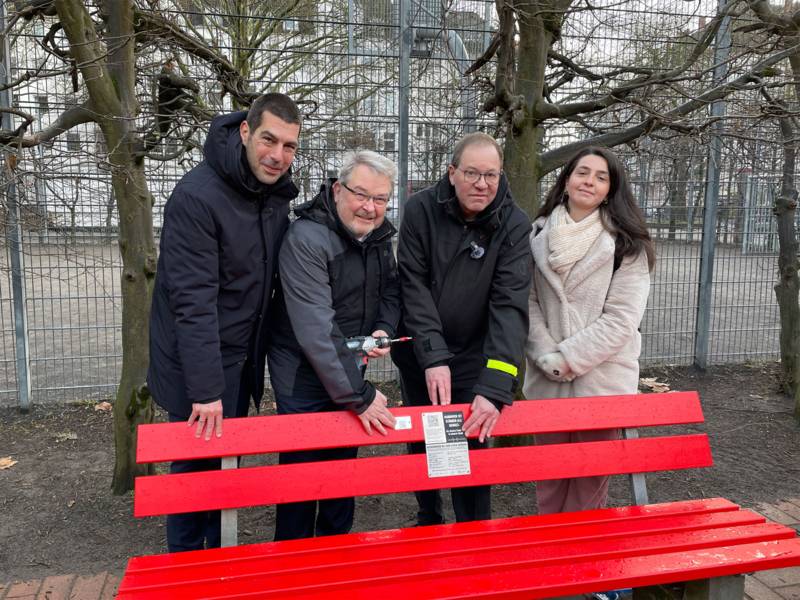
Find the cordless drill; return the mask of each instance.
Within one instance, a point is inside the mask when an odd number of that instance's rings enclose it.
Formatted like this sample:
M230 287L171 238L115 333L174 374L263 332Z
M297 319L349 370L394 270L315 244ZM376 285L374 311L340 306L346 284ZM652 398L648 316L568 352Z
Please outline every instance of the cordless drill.
M345 339L347 348L356 354L358 365L366 365L368 361L368 353L376 348L387 348L396 343L411 341L414 338L406 336L392 339L386 336L375 337L371 336L356 336Z

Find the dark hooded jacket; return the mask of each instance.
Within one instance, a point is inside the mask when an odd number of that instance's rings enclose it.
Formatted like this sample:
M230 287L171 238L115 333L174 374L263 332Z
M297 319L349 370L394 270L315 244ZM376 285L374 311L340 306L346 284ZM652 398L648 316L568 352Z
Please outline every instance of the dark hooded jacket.
M528 242L531 224L527 216L513 201L506 177L502 177L494 200L471 222L464 219L453 187L446 176L436 184L414 195L408 201L399 237L398 260L403 302L403 322L401 334L414 336L413 348L405 344L392 347L392 358L405 376L421 377L425 369L435 366L449 365L453 389L469 389L497 403L511 404L519 369L524 359L524 347L528 332L528 297L531 280L531 260Z
M150 358L148 385L157 403L169 412L182 417L189 417L192 403L207 403L222 398L225 416L234 416L241 382L249 386L257 406L263 392L268 306L271 298L279 248L288 225L289 204L299 194L288 172L271 186L258 182L248 165L238 129L247 113L240 112L217 117L212 123L204 148L205 160L182 178L173 191L165 207L150 323Z
M280 256L280 282L274 303L275 314L268 359L272 387L278 395L312 399L329 398L337 404L361 414L375 398L375 386L364 380L357 356L345 347L347 337L369 335L376 330L384 330L390 336L395 335L400 315L400 295L397 271L391 239L397 230L387 219L361 242L339 220L333 197L332 186L335 180L328 180L314 199L295 210L297 219L291 226L282 246Z

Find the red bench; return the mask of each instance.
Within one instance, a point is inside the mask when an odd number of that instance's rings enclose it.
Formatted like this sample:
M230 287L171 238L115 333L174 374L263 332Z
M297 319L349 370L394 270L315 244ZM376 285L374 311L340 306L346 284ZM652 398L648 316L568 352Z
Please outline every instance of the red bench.
M688 597L727 600L743 596L743 573L800 565L800 540L792 530L719 498L549 515L517 517L457 524L387 530L311 539L261 543L192 552L131 558L119 589L119 598L338 598L375 600L437 598L543 598L625 587L636 588L687 581ZM165 474L138 478L135 493L135 515L144 516L222 508L228 544L235 544L235 508L294 501L403 492L426 489L609 474L629 474L712 466L709 442L705 434L660 435L640 438L631 430L624 440L562 445L503 447L470 451L471 475L429 479L424 455L389 455L321 463L258 466L190 474ZM468 407L393 408L394 415L411 415L413 428L367 437L358 420L348 413L254 417L226 421L224 437L207 442L194 438L191 430L181 423L141 426L138 435L138 461L143 463L222 456L235 468L236 456L351 445L394 444L423 440L420 413ZM583 429L651 427L702 422L703 416L696 392L517 402L505 412L494 434L499 436ZM643 488L639 480L635 492L642 500Z

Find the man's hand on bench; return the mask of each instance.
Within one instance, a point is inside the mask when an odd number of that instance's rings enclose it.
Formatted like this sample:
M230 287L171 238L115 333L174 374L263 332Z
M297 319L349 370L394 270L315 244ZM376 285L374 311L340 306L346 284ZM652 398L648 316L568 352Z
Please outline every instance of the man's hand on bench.
M430 367L425 370L425 379L430 401L432 405L449 405L451 402L451 373L448 365L442 365L440 366Z
M192 403L192 412L187 423L190 427L196 423L195 437L200 437L205 429L204 437L206 441L210 440L213 431L218 438L222 436L223 407L221 399L208 403Z
M395 419L391 412L387 409L387 400L384 394L376 389L376 395L373 401L366 410L357 416L361 421L368 435L372 435L372 429L373 427L383 435L387 435L384 425L393 429L395 426Z
M491 437L491 434L499 418L500 412L491 401L481 395L476 395L470 408L470 415L463 425L462 429L467 437L478 428L479 432L479 440L482 444L486 438Z

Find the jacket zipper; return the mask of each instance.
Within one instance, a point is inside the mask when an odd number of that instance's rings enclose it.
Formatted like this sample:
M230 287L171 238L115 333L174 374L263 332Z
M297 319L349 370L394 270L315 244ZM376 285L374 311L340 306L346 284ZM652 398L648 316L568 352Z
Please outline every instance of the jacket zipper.
M368 249L362 245L361 250L362 266L364 274L364 285L362 291L362 305L360 325L358 331L360 332L364 331L366 310L367 297L368 279L367 280L368 272L367 264L368 262Z
M263 215L265 201L262 197L259 201L258 218L259 229L263 252L262 267L263 268L260 298L257 310L258 314L256 320L255 336L253 340L252 349L254 356L248 358L255 367L257 362L257 357L262 330L262 324L265 317L265 300L267 283L267 266L269 258L267 254L267 242L264 228ZM253 381L254 389L258 389L257 373L258 369L253 368Z

